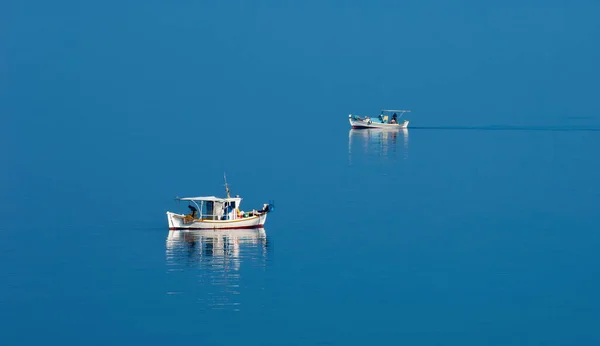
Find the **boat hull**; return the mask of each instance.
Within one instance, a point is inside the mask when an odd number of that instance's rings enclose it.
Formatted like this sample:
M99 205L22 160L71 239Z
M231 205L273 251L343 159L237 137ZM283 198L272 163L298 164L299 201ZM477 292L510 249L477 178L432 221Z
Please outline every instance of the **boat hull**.
M168 212L166 212L169 226L169 230L194 230L217 229L251 229L264 227L268 213L262 213L256 216L254 216L232 220L199 220L197 219L192 222L185 222L184 219L185 215Z
M371 120L370 122L362 120L357 120L349 119L350 124L353 129L366 129L371 128L394 129L402 129L408 127L409 122L410 121L406 120L402 123L394 124L383 123Z

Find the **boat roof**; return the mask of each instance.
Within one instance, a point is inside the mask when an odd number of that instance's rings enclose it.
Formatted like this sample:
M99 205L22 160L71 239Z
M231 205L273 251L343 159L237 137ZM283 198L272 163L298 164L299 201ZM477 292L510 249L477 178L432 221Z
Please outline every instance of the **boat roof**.
M176 199L184 201L205 201L222 202L234 200L238 199L242 199L239 197L225 198L221 198L213 196L202 196L200 197L181 197L183 198L177 197Z
M411 112L411 110L395 110L381 109L382 112Z

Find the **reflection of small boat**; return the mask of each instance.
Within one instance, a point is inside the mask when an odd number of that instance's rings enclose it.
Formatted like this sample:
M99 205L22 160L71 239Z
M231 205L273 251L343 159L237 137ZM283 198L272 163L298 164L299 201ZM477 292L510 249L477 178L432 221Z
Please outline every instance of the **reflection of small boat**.
M267 214L273 210L273 203L264 204L262 209L245 212L240 209L241 199L239 196L231 197L226 183L227 198L219 198L214 196L202 197L194 197L176 198L181 201L189 201L190 214L179 214L171 212L166 212L170 230L190 230L213 229L233 229L256 228L263 227L266 221Z
M226 269L239 270L243 258L262 259L266 258L268 245L266 232L264 228L257 229L215 230L179 230L169 231L166 243L166 249L167 261L170 266L176 266L193 264L208 265L209 269Z
M352 156L357 154L362 147L363 154L382 156L388 158L394 158L398 148L398 137L403 143L401 150L405 159L408 158L408 154L409 132L408 128L395 129L379 128L370 128L366 129L349 129L348 146L349 163L352 163Z
M268 264L267 258L269 254L269 242L264 228L257 229L215 230L208 229L191 231L187 230L169 230L166 242L165 257L168 273L172 279L167 282L168 288L167 295L186 294L209 309L229 310L240 311L245 301L240 295L247 289L243 282L248 283L242 278L247 272L242 268L265 268ZM189 276L196 276L197 286L188 286L188 280ZM251 271L253 281L260 272Z
M376 119L372 119L369 117L362 118L358 115L349 114L349 121L352 127L356 129L361 128L387 128L391 129L402 128L407 128L410 121L404 120L401 124L398 119L403 113L412 112L409 110L388 110L382 109L380 114ZM389 113L393 113L391 117ZM396 115L400 112L400 116Z
M167 238L167 248L170 248L177 244L202 241L216 242L224 239L229 243L233 242L238 243L256 244L262 241L266 238L266 229L262 228L250 229L228 230L218 229L194 230L196 231L178 230L169 232Z
M193 231L181 230L170 231L167 238L167 249L171 251L179 247L186 247L186 245L193 247L200 245L200 254L208 255L217 257L227 255L234 257L239 257L240 245L258 246L266 242L266 232L264 228L259 228L255 229L248 229L226 230L219 229L213 230L201 230Z

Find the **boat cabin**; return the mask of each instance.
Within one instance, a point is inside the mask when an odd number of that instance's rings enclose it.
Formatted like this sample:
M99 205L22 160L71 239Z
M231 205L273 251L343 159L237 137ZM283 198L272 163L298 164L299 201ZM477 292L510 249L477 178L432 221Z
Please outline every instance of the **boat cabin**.
M178 200L189 202L188 208L190 209L190 214L186 215L191 217L192 219L205 220L234 220L240 218L239 211L240 205L242 198L238 197L226 198L220 198L213 196L209 196L207 197L194 197L178 198Z
M378 117L378 118L381 123L394 124L399 123L399 117L401 117L403 113L412 112L409 110L395 110L381 109L381 111Z

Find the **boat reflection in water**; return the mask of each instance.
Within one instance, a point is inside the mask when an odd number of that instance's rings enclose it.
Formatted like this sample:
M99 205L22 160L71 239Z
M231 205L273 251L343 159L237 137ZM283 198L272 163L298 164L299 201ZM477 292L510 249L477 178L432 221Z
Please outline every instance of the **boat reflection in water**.
M202 304L211 309L226 309L239 310L241 306L240 297L240 283L243 273L252 272L248 275L255 275L256 270L264 272L267 262L268 243L265 228L252 229L212 230L184 231L169 231L166 243L166 253L167 275L174 275L173 284L181 284L191 277L193 281L191 288L188 283L176 290L171 290L166 293L170 295L191 293Z
M396 158L398 151L398 146L402 145L400 150L404 159L408 159L408 128L402 129L353 129L349 130L348 152L349 156L349 162L352 163L352 156L356 151L371 155L374 154L386 158ZM399 140L403 144L397 144Z

